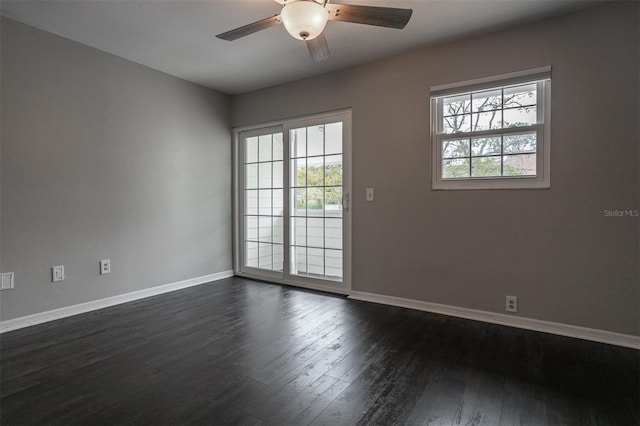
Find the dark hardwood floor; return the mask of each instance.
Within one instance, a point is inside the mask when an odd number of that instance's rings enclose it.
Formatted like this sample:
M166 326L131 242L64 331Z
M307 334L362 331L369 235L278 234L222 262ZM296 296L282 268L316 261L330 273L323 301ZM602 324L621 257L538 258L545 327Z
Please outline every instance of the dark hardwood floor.
M0 335L1 377L0 413L2 425L34 424L89 425L153 424L334 425L639 425L639 351L625 348L351 300L346 298L237 278L215 282Z

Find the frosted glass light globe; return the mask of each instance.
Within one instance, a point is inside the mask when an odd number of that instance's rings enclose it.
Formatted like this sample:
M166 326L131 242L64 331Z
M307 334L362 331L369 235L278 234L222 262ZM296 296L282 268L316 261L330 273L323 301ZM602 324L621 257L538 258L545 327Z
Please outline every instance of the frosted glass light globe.
M285 5L281 11L281 19L287 31L295 38L302 40L311 40L321 34L325 27L328 19L328 11L321 5L312 0L300 0Z

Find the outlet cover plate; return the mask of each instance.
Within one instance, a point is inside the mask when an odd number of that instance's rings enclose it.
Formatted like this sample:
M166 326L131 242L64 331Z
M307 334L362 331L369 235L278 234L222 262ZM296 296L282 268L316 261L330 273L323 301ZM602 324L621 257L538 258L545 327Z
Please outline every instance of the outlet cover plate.
M64 268L64 266L54 266L51 268L52 274L52 282L55 282L64 281L65 277Z
M110 259L106 259L104 260L100 260L100 275L108 274L111 273Z
M11 272L9 273L4 273L0 274L0 290L14 289L14 274L15 273Z

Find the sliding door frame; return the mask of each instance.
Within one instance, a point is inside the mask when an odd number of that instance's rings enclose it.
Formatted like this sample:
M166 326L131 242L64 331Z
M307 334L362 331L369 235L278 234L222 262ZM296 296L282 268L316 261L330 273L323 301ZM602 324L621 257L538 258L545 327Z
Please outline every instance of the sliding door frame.
M233 259L234 273L239 276L341 294L350 294L352 273L351 269L352 249L351 235L352 231L352 207L351 198L352 171L352 130L351 109L339 110L247 126L233 128ZM333 285L327 281L290 274L290 176L290 150L289 129L327 123L341 121L343 128L343 149L342 153L343 175L343 273L342 282L337 282ZM241 217L244 213L243 188L244 179L242 166L243 154L242 140L244 135L262 131L268 132L282 130L283 134L284 185L284 257L283 272L247 270L243 265L244 259L243 249L244 233Z

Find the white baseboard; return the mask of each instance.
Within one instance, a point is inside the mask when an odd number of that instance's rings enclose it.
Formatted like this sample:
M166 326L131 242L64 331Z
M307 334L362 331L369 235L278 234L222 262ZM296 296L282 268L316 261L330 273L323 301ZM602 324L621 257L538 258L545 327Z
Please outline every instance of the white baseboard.
M358 300L406 308L513 327L604 343L636 349L640 349L640 337L636 336L534 319L434 303L364 292L352 291L348 298ZM13 319L0 322L0 334L30 326L96 310L157 295L234 276L234 272L230 270L146 289L123 294Z
M181 289L211 282L234 276L234 272L230 270L221 272L154 287L101 299L35 314L4 321L0 321L0 334L26 327L96 310L120 304L145 298Z
M630 335L601 330L545 321L465 308L428 302L383 295L364 292L352 291L348 298L352 299L412 309L496 324L559 335L637 349L640 349L640 336Z

